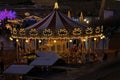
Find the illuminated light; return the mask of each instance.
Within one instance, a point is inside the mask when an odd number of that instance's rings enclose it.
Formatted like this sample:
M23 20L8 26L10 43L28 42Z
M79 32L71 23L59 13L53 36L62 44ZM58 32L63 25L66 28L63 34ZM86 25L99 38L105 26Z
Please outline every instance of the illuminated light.
M43 41L39 40L39 44L40 43Z
M101 39L103 39L102 35L100 38Z
M16 43L17 42L20 40L16 39Z
M58 35L61 36L67 36L68 32L66 29L61 29L58 31Z
M16 12L11 10L3 9L5 10L0 11L0 20L3 20L7 18L10 19L15 19L16 17Z
M69 42L72 42L72 40L69 40Z
M56 43L56 40L54 40L54 43Z
M104 34L102 37L105 38Z
M85 40L87 39L82 39L83 42L87 41Z
M69 10L68 13L68 17L71 18L71 15Z
M100 34L100 36L103 36L103 34Z
M43 18L41 18L37 16L31 15L32 16L27 16L23 19L26 20L34 20L32 21L36 20L39 21Z
M96 27L95 31L96 33L100 33L100 27Z
M79 28L74 28L73 33L73 35L78 36L82 33L82 30Z
M94 41L98 40L96 39L98 38L94 38Z
M102 39L106 37L102 34L99 36L101 36L100 39Z
M58 9L59 7L57 2L55 2L54 7L54 9Z
M32 36L37 36L38 35L38 31L35 29L30 29L29 33L31 37Z
M83 39L84 42L87 40Z
M89 24L89 21L86 21L87 24Z
M79 18L82 23L84 20L83 13L81 12L80 14L80 18Z
M20 36L24 36L25 34L25 30L21 28L19 31Z
M16 27L15 29L14 27L12 32L14 36L15 34L16 36L17 32Z
M29 41L27 38L25 42L28 43Z
M27 12L23 14L25 14L25 16L30 16L30 14L31 13Z
M102 39L103 39L106 37L104 36L99 37Z
M92 34L93 32L93 28L91 27L87 27L86 32L86 34Z
M8 38L12 41L13 41L13 38L11 37Z
M16 19L14 20L7 20L8 22L16 24L20 24L18 23L22 20Z
M46 29L43 31L43 35L46 36L52 36L53 33L52 33L51 29Z
M6 24L6 28L9 29L11 29L11 25L10 24Z
M88 19L84 19L85 23L87 20Z

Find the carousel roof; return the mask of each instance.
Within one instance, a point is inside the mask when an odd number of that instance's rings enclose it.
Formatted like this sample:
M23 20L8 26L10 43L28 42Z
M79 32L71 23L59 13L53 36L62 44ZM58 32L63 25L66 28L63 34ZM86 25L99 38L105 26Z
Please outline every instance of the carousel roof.
M82 29L86 27L83 25L81 25L77 23L71 19L66 16L66 15L61 13L58 8L58 5L56 10L56 8L47 16L42 20L35 24L24 29L26 30L33 29L31 28L36 28L38 30L50 29L54 32L59 30L60 29L66 29L68 32L74 29L74 28L78 28Z
M88 27L84 25L78 23L74 21L70 18L69 18L64 14L61 13L58 8L59 8L57 3L55 3L55 6L53 11L47 16L40 21L30 26L23 29L18 30L14 29L12 31L13 37L26 37L24 36L31 37L41 37L39 38L46 37L44 38L55 37L53 38L57 37L61 37L59 38L64 37L62 38L67 37L77 37L84 36L88 35L88 36L95 33L95 34L99 34L99 33L103 32L103 27L98 27L94 28L92 27Z

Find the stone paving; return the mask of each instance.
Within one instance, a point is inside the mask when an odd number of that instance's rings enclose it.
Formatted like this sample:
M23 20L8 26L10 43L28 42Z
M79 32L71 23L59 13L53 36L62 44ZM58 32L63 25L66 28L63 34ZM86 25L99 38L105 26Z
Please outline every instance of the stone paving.
M109 61L110 62L99 63L87 64L75 69L68 70L68 71L54 76L46 78L45 80L62 80L60 79L65 80L108 80L104 78L109 78L110 75L112 78L112 74L114 74L115 77L116 76L115 74L118 73L120 73L120 69L119 66L120 68L119 62L120 64L120 60L118 63L114 62L113 63L115 64L113 64ZM118 75L117 74L118 78L117 77L116 80L120 80L120 79L118 79L119 78L120 75ZM115 80L113 78L111 79L107 79L110 80Z
M64 68L68 71L65 72L56 74L52 76L47 77L44 79L42 80L110 80L108 76L110 76L112 78L117 77L115 76L120 76L120 75L115 75L116 73L120 73L120 68L119 70L120 65L119 67L116 66L115 68L115 66L111 69L113 70L109 70L112 68L110 68L107 70L103 68L101 67L103 67L112 61L113 61L113 59L109 59L108 61L100 63L96 62L94 63L90 63L77 65L70 67L62 66L59 68ZM5 59L7 61L10 61L8 60L9 58L11 57ZM9 57L12 53L8 55ZM112 73L114 76L114 77L112 77ZM37 79L35 80L39 80L41 79ZM116 79L116 80L120 80L120 79ZM14 56L10 56L12 57ZM6 64L8 64L7 62ZM15 80L14 78L13 80Z
M60 74L57 74L53 76L47 78L44 80L62 80L60 79L65 80L75 80L79 78L79 77L83 75L91 72L98 68L101 64L96 63L93 63L89 64L84 64L80 66L76 67L78 68L73 68L72 70L72 68L68 70L67 71Z

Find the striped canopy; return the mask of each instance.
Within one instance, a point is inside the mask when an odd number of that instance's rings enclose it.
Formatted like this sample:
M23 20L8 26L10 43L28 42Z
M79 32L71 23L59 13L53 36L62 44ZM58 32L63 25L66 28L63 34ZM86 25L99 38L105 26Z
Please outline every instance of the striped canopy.
M69 38L67 37L72 38L77 38L85 36L96 35L97 33L97 35L102 33L103 31L103 26L99 27L100 26L93 28L95 27L88 27L85 25L80 24L74 21L70 18L69 18L64 14L61 13L58 8L59 8L57 3L56 1L54 8L54 10L48 15L40 21L30 26L23 29L23 28L18 29L14 28L13 28L12 32L13 36L12 37L16 38L20 37L18 38L27 38L25 37L36 38L34 37L39 38L46 38L44 39L49 38Z
M74 21L66 16L67 15L63 14L58 10L53 10L51 13L42 20L33 25L26 28L25 29L25 30L29 30L34 28L35 29L36 29L40 32L46 29L50 29L55 35L60 29L66 29L70 35L71 33L72 35L72 30L73 32L74 28L80 28L82 30L86 27L84 26L79 24Z

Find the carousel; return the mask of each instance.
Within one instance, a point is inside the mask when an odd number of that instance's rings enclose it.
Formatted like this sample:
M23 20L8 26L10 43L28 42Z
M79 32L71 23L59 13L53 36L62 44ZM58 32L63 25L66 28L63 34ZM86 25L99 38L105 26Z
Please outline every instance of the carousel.
M80 24L75 22L70 18L63 14L59 11L59 8L57 3L55 3L54 10L44 18L31 26L24 28L13 28L11 32L12 32L12 36L10 38L11 40L15 39L17 44L17 48L16 46L17 52L18 54L22 54L26 53L35 52L40 51L38 52L47 51L53 51L56 53L61 55L75 53L73 54L78 54L78 52L83 54L86 53L94 51L97 47L98 46L96 46L100 39L102 39L106 37L102 34L103 32L103 26L92 27ZM92 45L94 46L91 46Z

